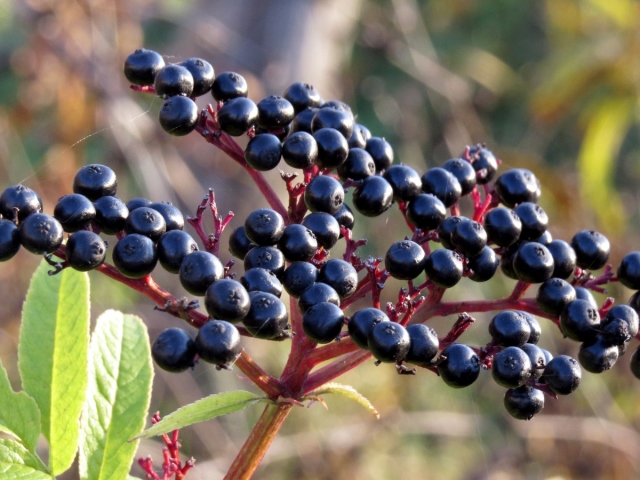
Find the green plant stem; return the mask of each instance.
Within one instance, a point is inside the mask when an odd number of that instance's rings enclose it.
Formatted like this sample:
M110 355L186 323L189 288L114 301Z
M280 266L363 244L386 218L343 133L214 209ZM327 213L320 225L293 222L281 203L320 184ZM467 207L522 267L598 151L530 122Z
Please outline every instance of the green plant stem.
M231 465L224 479L227 480L243 480L250 479L260 463L279 431L291 410L294 404L288 403L280 403L276 405L267 405L255 426Z

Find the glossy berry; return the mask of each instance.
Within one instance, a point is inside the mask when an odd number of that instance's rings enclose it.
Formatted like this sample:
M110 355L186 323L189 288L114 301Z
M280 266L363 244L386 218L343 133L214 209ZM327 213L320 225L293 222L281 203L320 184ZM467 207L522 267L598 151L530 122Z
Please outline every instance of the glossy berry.
M621 304L619 305L615 305L608 310L605 316L602 320L601 326L604 326L615 319L619 319L624 320L628 327L628 332L631 337L635 337L638 333L639 329L639 318L637 313L631 306Z
M472 166L476 172L477 183L481 185L486 184L494 178L498 168L498 163L493 153L480 145L469 147L469 157L472 163Z
M531 240L532 241L536 242L548 247L553 240L553 238L551 234L548 230L545 230L541 235Z
M332 259L323 265L318 274L318 281L326 284L333 288L341 299L351 296L356 290L358 283L358 275L356 269L349 263L340 259Z
M147 207L152 203L149 199L141 197L136 197L126 202L126 206L129 212L141 207Z
M393 363L403 361L408 353L410 348L410 337L405 327L395 322L385 322L383 321L376 324L372 327L368 337L368 346L370 351L377 360L384 363Z
M633 375L638 379L640 379L640 346L638 346L634 351L631 357L630 362L630 369Z
M462 277L463 270L463 266L461 258L458 254L450 250L444 249L439 249L432 252L427 258L425 262L425 271L429 279L437 285L444 288L450 288L456 285Z
M371 138L371 133L367 127L361 124L356 123L354 125L351 137L348 140L349 148L365 148L367 140Z
M104 262L106 254L106 246L103 240L96 233L89 231L78 231L70 236L66 243L66 249L65 253L67 261L72 268L79 271L89 271L98 267Z
M43 213L35 213L28 216L20 225L19 229L21 245L30 252L36 254L52 253L61 245L63 238L63 229L60 223L53 217Z
M153 359L158 366L164 370L171 372L181 372L195 366L196 346L193 340L185 330L178 328L169 328L160 333L153 343L151 350L151 354Z
M289 86L283 95L291 104L294 108L295 112L298 113L306 108L319 106L321 102L321 98L319 93L311 84L300 82L296 82Z
M468 277L475 282L485 282L492 278L495 274L500 263L499 259L496 255L494 250L490 246L485 246L481 252L477 255L468 259L468 267L473 273Z
M353 130L354 122L353 113L341 109L323 106L316 113L313 118L311 125L312 132L316 132L321 129L326 128L331 128L336 130L342 134L346 141L351 137Z
M181 230L171 230L161 236L157 244L158 259L162 267L169 272L175 274L179 273L182 262L186 256L193 252L198 251L198 247L192 236Z
M512 210L502 207L497 207L488 212L484 220L484 227L487 233L487 238L499 246L507 247L516 242L520 237L522 230L522 223L519 216Z
M348 143L344 136L337 130L332 128L325 128L314 131L313 136L317 144L318 152L316 162L320 167L332 169L341 166L346 160L349 153L349 148Z
M388 322L389 320L388 316L382 311L376 308L370 308L372 307L359 310L354 313L349 320L348 325L348 332L353 342L361 349L368 349L368 341L372 328L377 324L381 322Z
M317 282L305 289L300 296L298 300L298 307L303 314L314 305L323 302L328 302L333 303L338 306L340 305L340 297L333 287L321 282Z
M273 170L279 164L282 152L282 147L280 141L277 136L268 133L264 133L255 136L248 143L244 153L244 158L249 165L256 170L263 171Z
M528 381L531 376L532 367L531 362L527 354L521 349L515 346L511 346L505 348L493 356L492 365L492 378L500 385L507 388L518 388Z
M467 257L472 257L480 254L486 245L487 239L487 234L481 224L472 220L466 219L457 224L453 230L451 237L451 242L461 254Z
M327 302L321 302L310 307L305 313L302 319L302 324L305 334L313 341L321 344L325 344L334 341L339 335L344 323L344 315L341 309L333 303Z
M224 102L239 97L246 97L248 94L248 88L246 80L240 74L233 72L222 72L217 75L213 83L211 90L212 95L217 102Z
M61 224L65 232L71 233L85 228L93 221L96 215L95 207L91 201L83 195L77 194L64 195L59 201L54 208L54 216Z
M355 218L353 213L350 207L344 202L339 211L332 216L337 220L339 226L345 227L346 229L353 230L355 223ZM342 232L340 232L340 237L342 237Z
M640 290L640 252L637 251L631 252L624 256L617 270L617 275L620 282L625 286L631 289Z
M429 231L438 228L445 219L446 215L446 208L440 199L431 194L420 194L409 202L407 209L407 218L410 223L416 227L424 231ZM451 217L454 218L461 218L459 217Z
M207 93L211 90L215 77L214 69L210 63L200 58L192 57L180 63L179 65L187 69L191 73L193 80L193 89L191 95L193 97L198 97Z
M283 234L285 226L282 216L273 209L261 209L255 210L248 215L245 221L244 226L245 233L251 242L261 246L268 246L275 245L279 241Z
M576 293L574 287L565 280L558 278L551 278L540 285L536 297L536 302L542 311L554 316L559 316L567 305L571 302L576 299Z
M537 204L530 202L524 202L515 207L514 211L521 220L522 228L520 239L525 240L535 240L545 233L548 225L548 217L545 211Z
M282 285L289 295L295 298L297 298L309 287L317 281L318 270L313 264L306 262L293 262L284 271L282 279Z
M577 360L566 355L560 355L555 357L549 362L540 380L548 385L553 392L559 395L568 395L577 389L580 384L582 375L581 369Z
M585 300L576 299L565 307L560 316L560 326L563 333L570 339L583 342L591 340L597 336L600 323L600 316L598 310Z
M439 340L437 334L434 329L423 324L413 324L406 328L410 338L410 348L404 360L417 365L431 365L433 359L437 354L439 347Z
M461 188L461 195L463 196L469 194L473 189L477 183L476 172L469 162L460 158L455 158L449 160L442 165L442 168L446 170L454 176L459 181Z
M17 208L17 217L19 221L23 221L28 216L33 213L38 213L42 212L42 202L38 194L33 190L23 185L19 184L5 189L0 197L0 213L4 219L13 220Z
M313 136L306 132L295 132L286 139L282 145L281 153L285 163L291 167L301 169L308 168L314 165L318 158L318 144Z
M157 211L148 207L142 207L132 211L127 218L125 225L125 231L128 233L135 233L149 237L155 244L166 231L166 223L163 216Z
M101 233L109 235L113 235L123 230L125 226L129 211L126 205L118 198L114 196L105 196L98 199L94 202L95 214L94 224L99 228Z
M124 73L127 80L133 84L147 86L153 84L156 75L165 65L164 60L160 54L152 50L142 48L136 50L126 58L124 65Z
M257 338L275 340L283 339L287 337L288 315L286 307L282 301L277 297L269 293L263 292L249 292L251 306L248 313L243 319L243 324L252 335Z
M532 366L531 373L531 378L536 379L540 378L547 363L547 360L544 353L543 349L531 343L527 343L518 348L526 353L530 361Z
M257 246L248 252L244 259L244 267L245 271L254 268L262 268L272 271L279 279L285 270L285 259L281 251L274 247L268 246Z
M527 312L523 311L518 311L519 314L523 316L528 323L531 329L531 332L527 343L536 344L539 342L541 335L541 328L539 323L537 319L532 315Z
M366 150L359 148L350 148L346 160L338 167L337 171L341 179L345 180L349 178L353 180L362 180L376 173L375 165L372 158Z
M318 245L322 247L326 250L330 250L337 242L340 236L340 225L335 217L325 212L315 212L308 215L303 219L302 224L312 232L316 238Z
M225 320L234 323L240 321L248 313L250 306L249 294L241 283L235 280L228 278L223 278L212 283L207 289L205 295L205 306L210 317Z
M113 263L120 273L129 278L141 278L151 273L154 269L157 263L157 250L152 240L145 236L133 233L126 236L119 240L113 250Z
M344 201L344 190L341 184L335 178L325 175L321 175L313 178L306 188L304 194L304 200L307 207L311 212L325 212L331 215L335 214L340 208Z
M177 230L182 230L184 227L184 217L181 211L174 205L168 202L152 202L148 207L160 213L164 220L166 227L166 231Z
M214 320L212 319L200 328L199 332L195 340L195 347L199 357L206 362L211 363L223 368L227 368L234 363L241 351L241 340L240 335L236 327L230 323L222 320Z
M513 261L513 268L518 278L523 281L531 283L541 283L552 277L554 267L553 258L547 247L535 242L528 242L520 246L515 255Z
M505 393L503 402L506 410L513 417L520 420L530 420L536 415L541 412L544 406L544 394L541 390L528 386L524 385L515 389L508 389Z
M318 248L318 243L315 236L311 230L304 226L299 224L291 224L286 227L278 243L278 248L283 254L285 258L288 262L302 261L307 262L313 258Z
M461 187L456 177L446 170L439 167L430 168L421 178L422 182L422 190L426 193L431 193L440 199L447 208L453 206L459 199L461 195Z
M238 226L231 234L229 240L229 250L232 255L239 259L243 260L246 255L250 250L256 246L246 235L245 231L244 226Z
M73 183L73 189L74 193L81 194L93 201L103 196L112 196L116 194L117 188L117 181L116 176L113 170L105 165L91 164L83 167L76 173Z
M394 156L393 148L391 146L384 138L378 137L372 137L367 140L365 148L366 150L371 156L374 162L377 173L388 168L393 164Z
M593 295L590 290L584 287L578 286L574 286L574 290L576 291L576 299L580 299L588 301L591 306L596 309L600 309L598 303Z
M297 132L303 131L311 134L312 132L311 125L313 118L319 109L320 108L314 107L307 107L296 114L296 115L290 125L292 133ZM343 139L342 134L340 135Z
M445 348L441 353L439 358L437 367L439 375L446 384L453 388L461 388L466 387L474 383L478 378L480 371L480 360L477 354L467 345L454 343Z
M551 254L554 261L554 268L552 276L555 277L565 279L569 278L574 273L576 266L576 261L577 261L575 252L571 246L566 242L562 240L552 240L547 246L547 248Z
M516 205L526 202L531 202L535 203L539 198L540 194L540 186L538 180L531 171L524 169L517 168L509 170L498 177L495 183L495 188L499 196L502 203L508 207L512 208Z
M185 256L180 266L179 277L181 284L185 290L193 295L200 296L204 296L207 290L211 284L223 278L224 274L224 269L219 259L214 255L205 251L195 251Z
M443 220L438 226L436 231L443 247L451 250L455 248L451 239L453 231L459 223L463 222L467 218L458 216L451 216Z
M506 310L495 315L492 319L489 325L489 332L493 340L497 345L505 347L515 346L519 347L528 342L531 334L531 327L525 316L521 312L512 310Z
M195 102L188 97L178 96L167 98L163 104L159 112L159 123L163 130L168 133L175 136L183 136L192 132L197 125L199 115L199 111Z
M593 230L583 230L574 235L571 241L571 246L574 250L576 254L576 263L578 267L586 269L595 270L603 267L608 262L610 251L610 244L607 238L600 233Z
M393 243L387 251L384 260L386 269L392 277L402 280L413 280L423 272L426 259L425 254L421 246L410 240L405 240Z
M390 208L393 203L393 192L392 188L386 180L381 176L376 175L364 179L361 184L357 186L353 193L352 199L355 209L364 216L371 217L379 216Z
M500 267L503 274L509 278L516 280L520 280L516 273L514 269L513 263L517 252L522 245L527 242L523 241L518 241L503 250L500 260Z
M258 115L258 111L257 107L253 101L244 97L237 97L229 100L218 110L217 117L220 128L226 133L232 136L241 136L257 123Z
M257 104L258 112L258 125L263 128L268 129L274 129L281 128L289 124L293 119L295 114L293 105L284 97L272 95L263 99Z
M179 95L188 97L192 94L194 86L194 80L190 71L185 67L178 65L167 65L158 71L155 77L154 82L155 91L157 95L165 97L179 96Z
M0 261L6 261L14 257L20 248L20 235L18 227L10 220L0 219Z
M279 298L281 297L283 286L273 272L260 268L255 268L245 271L244 275L240 278L240 282L248 292L259 291L270 293Z
M422 187L420 175L412 168L406 165L400 164L390 166L385 170L383 176L391 186L393 190L394 198L397 201L407 202L413 200L422 193L421 188Z
M610 344L604 336L597 336L596 338L582 344L578 354L578 359L581 366L587 371L593 373L601 373L611 368L617 360L619 355L619 351L617 345Z

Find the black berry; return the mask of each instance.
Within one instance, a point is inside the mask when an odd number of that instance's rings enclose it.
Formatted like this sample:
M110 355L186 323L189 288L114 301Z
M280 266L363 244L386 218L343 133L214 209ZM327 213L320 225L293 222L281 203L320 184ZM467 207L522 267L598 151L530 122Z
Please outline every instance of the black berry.
M159 122L163 130L168 133L175 136L183 136L192 132L195 128L197 124L199 116L198 108L195 102L188 97L178 96L167 98L163 104L159 112Z
M241 136L257 123L258 116L258 111L257 107L253 101L244 97L237 97L229 100L218 110L217 115L218 122L221 129L228 134L232 136Z
M353 342L361 349L368 349L368 340L372 329L377 323L390 321L389 320L388 316L380 310L375 308L365 308L355 312L348 321L348 332Z
M216 365L223 368L227 368L236 360L239 355L241 350L240 335L236 327L230 323L222 320L209 320L206 324L201 327L195 341L195 347L198 354L202 360Z
M112 196L116 194L117 188L117 181L116 176L113 170L105 165L91 164L83 167L78 171L74 178L73 185L73 189L74 193L81 194L93 201L103 196Z
M333 303L327 302L321 302L310 307L305 313L302 320L303 329L308 338L316 342L322 344L329 343L337 338L344 324L344 315L341 309Z
M193 340L185 330L178 328L169 328L160 333L153 343L151 350L152 357L156 364L164 370L171 372L182 372L195 365L194 359L196 355L196 346Z
M200 296L204 296L207 290L211 284L223 278L224 274L224 269L218 258L214 255L205 251L195 251L185 256L180 266L179 275L181 284L185 290L193 295Z
M54 216L61 224L65 232L71 233L85 228L93 221L96 215L96 211L92 202L84 196L79 194L72 194L64 196L59 200L54 209Z
M595 270L601 268L607 263L610 252L610 244L607 238L600 233L593 230L582 230L572 237L571 246L574 250L576 254L576 263L578 267L586 269Z
M212 318L220 319L235 323L241 320L245 317L249 310L250 306L249 294L241 283L235 280L227 278L223 278L212 283L207 289L205 295L205 306L208 313Z
M28 216L33 213L37 213L42 212L42 202L38 194L33 190L23 185L19 184L5 189L0 197L0 213L6 220L14 220L14 216L17 208L17 220L22 221Z
M129 278L141 278L151 273L154 269L157 263L157 250L152 240L148 237L133 233L126 236L119 240L113 250L113 260L114 264L120 273Z
M217 75L213 83L211 90L212 95L217 102L224 102L239 97L246 97L248 93L248 88L246 80L240 74L233 72L222 72Z
M442 351L439 358L437 367L439 375L446 384L453 388L461 388L466 387L474 383L478 378L480 371L480 360L478 356L469 346L462 344L451 344Z
M156 73L154 80L154 86L157 95L168 97L181 95L186 97L191 96L194 86L194 80L190 71L185 67L178 65L167 65Z
M198 250L198 246L192 237L187 233L181 230L172 230L165 233L160 239L157 244L158 259L162 267L169 272L175 274L179 273L182 262L186 256L193 252Z
M136 50L126 58L124 65L124 73L127 80L133 84L147 86L153 84L156 75L165 65L164 60L160 54L152 50L142 48Z
M98 267L104 262L106 254L106 246L103 240L96 233L89 231L78 231L70 236L66 244L66 252L65 250L66 259L70 266L76 270L83 271L89 271Z
M378 361L386 363L396 363L404 360L410 349L410 337L405 327L397 323L384 321L376 324L372 327L368 337L368 346L373 355Z
M200 58L192 57L180 63L180 66L184 67L191 73L193 80L193 88L191 96L196 97L202 96L211 90L215 77L214 69L210 63Z
M63 238L63 229L60 223L53 217L43 213L35 213L28 216L20 225L19 229L21 245L27 250L35 254L52 253L61 245Z

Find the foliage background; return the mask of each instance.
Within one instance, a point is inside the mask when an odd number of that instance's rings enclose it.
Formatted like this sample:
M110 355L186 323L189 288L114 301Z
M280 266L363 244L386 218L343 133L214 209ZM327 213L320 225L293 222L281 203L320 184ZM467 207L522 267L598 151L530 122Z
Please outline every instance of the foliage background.
M640 228L638 93L640 66L640 5L632 0L551 0L532 2L453 0L446 2L418 0L262 0L156 0L4 0L0 5L0 187L22 182L41 193L48 214L60 196L70 192L74 172L85 163L106 163L117 171L122 199L138 196L171 201L191 213L208 187L215 187L221 211L233 210L239 219L261 204L256 191L237 166L194 136L174 140L157 126L158 99L131 93L121 73L123 58L140 45L159 50L171 63L196 55L209 60L217 71L236 70L249 79L251 99L281 92L294 80L312 82L326 99L337 98L350 102L362 123L394 144L396 159L423 171L461 153L465 145L484 142L503 160L505 168L524 167L533 170L543 183L542 205L549 214L552 236L568 240L580 228L595 228L610 236L614 265L629 250L638 248ZM503 391L484 374L475 386L461 391L444 387L433 374L422 372L416 377L398 377L392 368L367 363L344 378L370 399L383 415L380 422L341 400L328 399L329 413L318 406L294 412L265 460L259 478L354 478L385 479L402 477L463 479L536 478L632 478L640 475L640 412L637 401L640 385L630 374L625 356L608 375L588 375L573 397L547 401L544 413L529 423L511 420L501 407ZM191 478L217 478L226 469L259 413L257 408L183 430L184 451L199 460ZM23 252L0 268L0 357L17 383L16 345L21 305L29 277L39 259ZM199 364L194 371L177 376L158 371L151 407L165 413L210 393L247 386L237 375ZM176 321L154 310L147 300L116 288L107 279L92 275L94 317L110 306L143 316L153 336ZM378 256L406 233L397 213L358 224L355 235L371 239L365 253ZM286 345L246 340L248 351L276 374L286 359ZM497 277L483 286L466 281L448 295L468 298L503 296L513 283ZM557 354L577 351L550 328L545 329L541 345ZM479 324L462 338L471 344L487 343L486 317L479 316ZM167 273L153 276L180 296L185 293ZM160 457L157 442L143 442L139 454ZM443 335L453 319L435 319L434 326ZM610 293L624 300L632 293L616 286ZM391 299L399 284L390 283L385 294Z

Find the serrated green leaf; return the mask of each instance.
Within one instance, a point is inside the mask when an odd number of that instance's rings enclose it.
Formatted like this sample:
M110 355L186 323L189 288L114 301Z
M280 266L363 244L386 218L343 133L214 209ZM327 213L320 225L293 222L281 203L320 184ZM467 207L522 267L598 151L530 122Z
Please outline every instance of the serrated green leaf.
M351 386L337 383L328 383L318 389L313 391L306 395L306 398L310 398L317 397L324 394L337 394L358 402L373 414L377 419L381 418L378 412L368 399L361 394Z
M35 449L40 431L40 412L34 399L24 392L14 392L11 387L6 371L0 361L0 430L10 434L18 438L28 450L35 453Z
M79 465L81 479L91 480L126 479L137 448L137 443L128 443L129 439L144 427L150 401L153 373L147 329L142 321L136 316L109 310L99 317L91 341L89 367L89 384L85 406L82 414Z
M214 394L182 407L165 417L159 422L148 429L136 435L133 439L147 438L169 432L192 424L209 420L218 416L225 415L246 408L251 405L261 401L269 401L264 397L260 397L250 392L240 390Z
M71 269L66 269L56 276L49 276L50 265L43 261L32 278L23 309L19 343L19 367L24 390L35 399L41 413L42 432L49 442L49 466L54 476L70 468L76 454L79 434L79 419L84 401L87 383L87 357L89 338L89 286L88 275Z
M42 471L46 473L46 468L40 459L35 455L30 452L23 446L19 443L15 441L7 439L0 439L0 463L22 465L29 467L33 469Z
M52 476L28 466L10 463L0 462L0 477L4 480L51 480Z

